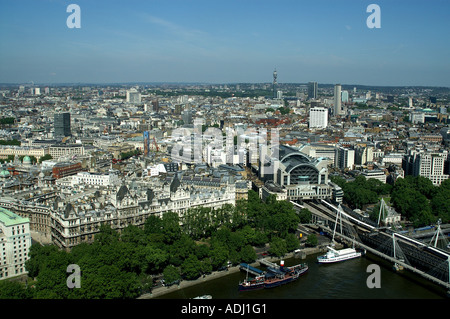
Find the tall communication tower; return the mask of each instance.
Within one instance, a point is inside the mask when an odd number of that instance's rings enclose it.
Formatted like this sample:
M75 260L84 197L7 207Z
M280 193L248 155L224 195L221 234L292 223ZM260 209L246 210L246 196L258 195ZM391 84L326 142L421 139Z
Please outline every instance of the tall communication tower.
M276 98L277 96L277 87L276 89L277 83L277 73L276 68L273 73L273 98Z

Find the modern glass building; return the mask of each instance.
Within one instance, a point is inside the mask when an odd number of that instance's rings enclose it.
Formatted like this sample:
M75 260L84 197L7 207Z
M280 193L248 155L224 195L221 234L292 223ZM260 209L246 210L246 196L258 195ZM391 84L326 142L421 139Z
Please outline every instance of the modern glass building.
M71 120L70 113L66 112L67 113L55 113L54 116L54 133L55 137L62 137L71 136L71 123L70 125Z

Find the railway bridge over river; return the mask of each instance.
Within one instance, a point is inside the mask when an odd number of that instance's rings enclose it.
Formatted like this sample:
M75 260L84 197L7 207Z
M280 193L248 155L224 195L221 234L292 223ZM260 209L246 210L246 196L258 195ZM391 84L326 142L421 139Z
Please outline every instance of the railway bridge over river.
M321 200L319 201L306 201L301 204L292 202L297 209L306 208L311 211L313 221L318 224L323 230L334 234L334 238L359 248L363 249L388 261L393 263L396 269L406 269L426 279L446 288L450 295L450 254L448 250L438 248L432 245L427 244L386 227L378 227L377 224L368 218L354 212L350 209L339 205L335 205L327 201Z

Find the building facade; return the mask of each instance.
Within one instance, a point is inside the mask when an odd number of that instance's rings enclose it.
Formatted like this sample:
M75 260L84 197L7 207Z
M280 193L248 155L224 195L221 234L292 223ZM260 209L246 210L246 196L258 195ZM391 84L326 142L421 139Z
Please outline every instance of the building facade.
M236 195L234 187L225 187L214 189L193 187L183 183L175 177L170 183L166 183L158 190L153 190L146 188L141 191L123 185L112 191L105 198L97 192L90 194L98 198L95 202L99 203L95 208L90 205L67 203L60 202L52 214L51 238L53 243L64 249L69 249L83 242L92 242L96 233L98 233L102 224L110 225L114 229L121 230L129 225L142 226L151 215L160 217L167 212L176 212L182 221L183 216L189 209L199 207L219 208L227 204L235 206Z
M309 82L308 85L308 98L309 100L313 99L314 100L318 98L318 83L316 82Z
M79 144L62 144L60 145L53 145L49 147L49 154L53 157L51 158L57 159L64 156L72 158L77 155L82 156L85 154L85 150L83 145Z
M327 108L319 107L315 107L310 109L309 114L309 127L312 128L326 128L328 125L328 110Z
M55 179L63 178L64 177L77 174L77 173L82 171L82 166L81 162L62 162L55 164L52 169L52 174Z
M58 138L67 137L67 136L71 136L71 118L70 113L66 112L64 113L55 113L54 116L54 136Z
M0 208L0 280L26 274L25 263L28 258L28 254L31 243L31 239L28 219L19 216L4 208Z
M9 155L10 156L20 157L21 156L34 156L38 160L43 156L47 154L49 154L49 149L48 147L42 148L37 147L15 146L6 146L2 145L1 147L0 145L0 158L5 159L7 159Z
M329 184L328 176L327 161L325 158L313 158L301 152L297 149L286 145L280 145L274 154L278 154L277 157L272 157L270 161L272 174L259 175L265 183L263 192L277 194L277 198L284 197L283 192L286 191L286 200L321 199L327 199L332 197L332 188ZM260 171L264 171L264 166L260 164ZM267 181L273 182L267 185Z
M434 185L438 186L445 180L449 178L449 175L445 173L446 162L448 161L448 151L435 152L421 151L412 151L407 155L403 159L402 167L405 171L405 175L422 176L427 178L431 180Z
M336 149L335 162L335 167L336 167L343 170L344 169L353 169L353 168L355 161L355 150L340 146L339 145Z
M113 174L104 174L84 172L78 172L77 174L72 177L72 185L79 185L81 184L88 185L105 186L103 187L117 185L119 182L119 178L117 175Z
M341 86L340 84L336 84L334 88L334 110L333 115L335 116L342 115L342 109L341 90Z

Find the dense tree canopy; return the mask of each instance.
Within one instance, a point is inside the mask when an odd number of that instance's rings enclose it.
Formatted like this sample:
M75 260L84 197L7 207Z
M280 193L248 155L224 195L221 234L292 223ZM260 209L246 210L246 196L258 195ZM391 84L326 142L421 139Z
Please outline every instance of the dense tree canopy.
M418 227L433 224L439 219L444 223L450 222L450 181L446 179L439 187L433 185L430 179L420 176L407 176L397 179L394 185L386 184L374 179L366 179L362 176L357 176L353 182L346 182L342 177L331 177L332 181L341 187L344 192L344 200L351 208L363 208L370 204L376 204L380 202L382 196L390 196L390 203L395 210L412 223L414 227ZM376 205L371 218L376 220L378 217L379 205Z
M404 216L413 223L415 227L433 224L440 218L445 223L450 222L450 210L448 205L450 197L450 181L446 180L438 187L433 185L429 179L421 176L414 177L407 176L403 179L398 179L395 184L391 193L391 202L396 211Z
M25 290L24 284L2 283L0 297L23 298L37 298L122 299L135 298L142 294L151 290L152 277L163 275L166 284L174 283L182 278L190 280L224 267L230 262L235 265L243 262L250 263L256 260L257 256L254 247L270 243L270 253L276 256L280 256L299 247L299 241L294 234L300 219L291 203L270 197L265 202L261 201L257 193L249 190L249 201L237 201L236 206L227 205L215 210L203 207L190 209L180 218L177 213L167 212L162 217L150 216L141 227L130 225L118 232L109 225L102 225L92 244L82 243L72 248L69 253L53 245L43 246L37 243L31 246L26 266L31 282ZM81 271L81 288L67 288L67 267L70 263L78 265Z

